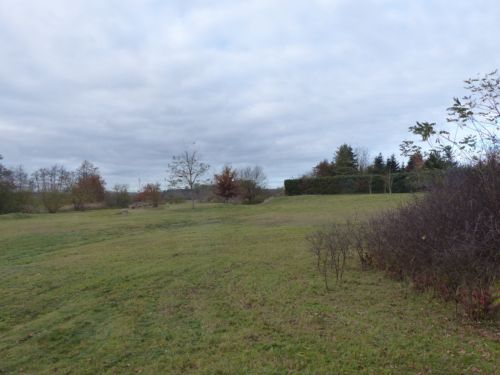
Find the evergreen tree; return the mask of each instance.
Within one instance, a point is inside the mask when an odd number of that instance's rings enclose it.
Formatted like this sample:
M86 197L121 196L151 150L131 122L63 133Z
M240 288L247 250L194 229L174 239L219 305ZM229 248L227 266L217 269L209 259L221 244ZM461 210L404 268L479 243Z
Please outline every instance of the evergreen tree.
M347 175L356 174L358 171L358 165L357 158L351 146L347 144L342 144L337 150L335 154L334 165L334 170L336 174L343 175Z
M457 162L455 162L455 159L453 153L452 147L449 145L448 145L444 147L442 151L442 155L447 165L447 167L455 167L457 166Z
M397 173L400 169L399 164L396 159L394 154L393 153L390 157L390 158L387 159L385 169L386 167L386 171L388 171L392 173Z
M370 168L370 172L373 174L383 174L385 169L385 166L383 157L382 153L379 153L375 158L371 167Z
M446 169L451 167L456 166L456 162L454 162L451 147L446 146L442 151L438 150L431 150L424 164L425 168L430 169Z

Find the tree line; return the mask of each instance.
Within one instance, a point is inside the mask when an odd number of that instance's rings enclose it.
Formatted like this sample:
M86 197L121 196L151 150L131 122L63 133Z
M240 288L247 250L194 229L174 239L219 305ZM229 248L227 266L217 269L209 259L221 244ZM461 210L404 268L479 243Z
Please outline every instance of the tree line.
M465 88L469 93L461 98L454 98L452 106L447 109L448 116L446 124L440 126L430 122L419 122L409 128L411 133L428 145L428 151L424 153L421 145L412 140L404 140L400 147L403 155L411 157L406 165L399 168L405 171L446 169L422 197L393 210L380 212L364 222L347 221L342 225L336 224L308 235L310 249L316 258L316 264L328 287L329 274L334 271L335 280L341 281L346 256L350 250L358 254L361 269L375 268L398 280L407 280L412 287L419 291L431 290L445 300L455 302L457 314L461 305L464 315L473 320L498 317L500 310L498 302L498 283L500 273L500 76L494 71L481 77L467 79ZM349 146L345 145L337 151L333 164L325 163L336 173L360 173L355 156ZM396 169L392 157L384 160L380 154L368 168L369 172L388 173ZM330 177L316 177L308 180L336 179L340 176ZM460 155L460 164L454 162L453 154Z
M386 159L380 152L370 163L368 159L368 151L362 148L354 149L348 144L342 144L335 152L332 161L325 160L321 161L315 166L307 177L322 177L363 174L370 174L381 175L424 170L446 169L457 165L450 146L448 146L441 150L431 150L425 157L420 149L409 155L407 162L399 163L394 153Z
M392 192L392 187L395 181L404 182L405 188L399 187L401 192L419 190L426 187L440 173L434 173L459 166L456 155L460 157L462 165L479 162L487 154L497 154L499 149L499 110L498 101L500 93L500 78L496 70L481 77L465 79L467 94L461 98L454 98L453 103L447 110L448 117L445 125L439 126L435 122L417 121L415 125L409 127L410 132L427 146L427 151L413 140L403 140L400 146L401 155L407 157L407 161L400 164L393 153L387 159L380 153L370 161L368 150L361 148L354 149L348 144L342 144L335 152L331 161L324 159L313 167L311 172L299 179L285 180L285 194L323 194L343 192L372 192L373 182L383 182L383 192ZM336 180L320 180L337 176ZM310 181L317 177L318 181ZM345 178L340 176L351 176ZM369 176L363 178L358 176Z
M102 202L106 199L105 182L100 173L99 169L86 159L76 170L70 171L60 164L38 169L30 175L20 166L11 170L0 162L0 213L32 211L38 201L50 214L58 211L65 205L72 204L75 210L83 210L89 204ZM118 185L113 189L116 194L112 197L118 201L126 199L128 192L124 186Z
M48 167L38 169L29 175L22 166L10 169L5 166L0 155L0 213L19 212L34 212L40 206L49 213L57 213L62 207L71 205L74 210L82 211L89 207L124 207L143 205L158 207L167 197L166 192L162 190L160 184L155 182L144 184L137 193L130 193L127 185L117 184L110 190L106 190L106 183L97 166L86 160L74 171L69 170L63 166L58 164ZM194 207L196 193L203 185L216 198L225 202L237 199L243 203L251 204L261 202L266 196L265 185L266 177L261 166L250 166L239 169L234 169L226 165L219 174L215 174L212 179L204 179L210 166L201 160L200 154L196 151L186 151L172 158L167 170L169 186L187 191Z
M399 163L394 153L385 159L381 152L370 161L368 150L362 148L354 149L348 144L343 144L335 151L332 161L323 160L313 167L311 172L298 179L288 179L284 181L286 195L318 194L389 193L404 193L425 190L436 179L440 179L444 171L457 165L450 147L440 150L432 150L426 154L418 150L409 155L407 162Z

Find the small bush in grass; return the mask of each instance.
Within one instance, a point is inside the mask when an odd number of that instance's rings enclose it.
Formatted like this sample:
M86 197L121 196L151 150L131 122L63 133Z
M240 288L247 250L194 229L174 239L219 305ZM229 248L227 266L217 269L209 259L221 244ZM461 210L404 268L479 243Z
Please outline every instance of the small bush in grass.
M173 195L167 195L165 199L166 202L170 204L180 204L185 202L186 200L183 196Z
M375 265L397 279L409 278L417 290L433 289L446 300L452 300L462 305L466 314L473 319L478 319L493 315L498 309L494 297L494 289L500 274L500 165L497 154L472 167L466 167L449 170L441 181L432 186L428 193L400 209L382 214L368 222L364 232L366 248Z
M351 227L345 225L331 224L330 226L322 230L317 231L307 236L310 248L316 259L316 265L318 270L322 275L324 279L326 289L330 289L328 281L331 274L334 274L337 282L342 280L345 268L346 261L352 241L352 237L350 234Z
M357 254L362 270L368 270L372 265L372 256L367 250L365 234L366 232L366 223L352 222L347 219L346 224L351 240L351 246Z
M125 208L129 206L132 200L130 193L128 191L128 186L123 184L116 184L111 192L106 192L105 198L106 206L109 207Z
M142 190L135 198L136 202L144 202L149 204L153 207L158 207L161 202L162 195L159 183L149 183L144 186Z

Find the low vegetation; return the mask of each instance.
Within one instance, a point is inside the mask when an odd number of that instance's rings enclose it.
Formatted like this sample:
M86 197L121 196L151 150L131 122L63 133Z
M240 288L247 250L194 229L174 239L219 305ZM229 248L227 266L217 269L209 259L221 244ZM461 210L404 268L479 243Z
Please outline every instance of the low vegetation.
M393 281L377 271L362 271L357 260L347 257L342 280L326 290L305 247L307 234L329 223L342 224L345 217L356 216L360 223L380 211L410 201L412 196L394 194L280 197L261 205L198 204L194 211L188 202L165 207L130 210L103 210L32 215L12 214L0 216L0 373L47 374L51 373L94 374L215 374L255 373L346 374L383 374L422 373L445 374L474 373L493 374L499 367L500 342L496 322L470 323L454 314L453 304L443 303L428 293L416 294L404 283Z
M500 162L492 154L485 162L479 162L476 166L451 169L444 175L442 180L435 182L427 193L396 209L383 211L365 222L352 222L348 220L342 225L332 224L307 236L309 246L315 257L317 266L325 281L326 288L329 289L329 275L334 274L337 281L342 279L346 258L350 252L357 253L362 270L374 266L397 280L409 280L417 291L432 290L447 301L452 301L461 306L466 316L472 319L496 318L500 308L498 285L500 271Z
M400 209L382 214L370 221L365 232L366 247L376 266L398 279L409 278L418 291L431 288L446 300L452 300L463 306L468 316L474 319L484 318L495 314L500 306L495 299L495 294L500 273L500 164L494 157L474 167L462 168L449 171L442 182L434 186L429 193Z

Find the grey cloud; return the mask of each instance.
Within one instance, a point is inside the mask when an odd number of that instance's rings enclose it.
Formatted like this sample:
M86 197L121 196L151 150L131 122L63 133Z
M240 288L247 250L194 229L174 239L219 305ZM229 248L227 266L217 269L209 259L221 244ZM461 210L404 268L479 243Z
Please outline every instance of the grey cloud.
M196 141L196 146L216 171L226 162L236 166L258 164L264 167L272 184L280 185L283 179L305 173L319 160L332 157L335 147L344 142L369 148L372 154L397 152L398 143L407 136L407 128L416 120L443 121L452 97L462 94L462 79L499 67L500 53L498 45L500 5L493 0L475 2L438 0L433 2L384 0L346 1L191 1L73 1L53 0L42 2L5 0L0 5L0 122L1 152L9 165L22 163L30 170L56 162L75 167L82 159L89 159L102 168L109 185L126 182L135 187L138 180L163 181L167 164L171 157Z

